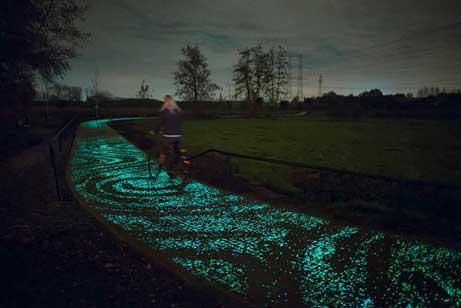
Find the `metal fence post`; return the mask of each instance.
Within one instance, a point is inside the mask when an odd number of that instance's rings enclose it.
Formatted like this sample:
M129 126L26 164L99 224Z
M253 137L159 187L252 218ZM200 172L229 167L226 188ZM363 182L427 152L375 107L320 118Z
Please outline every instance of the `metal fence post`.
M329 199L329 201L354 200L389 202L393 210L399 215L404 215L405 205L408 201L418 200L418 194L424 193L424 186L428 185L435 188L433 202L440 207L447 206L447 202L450 202L450 193L456 193L456 200L461 199L461 186L457 185L450 185L427 181L388 176L376 175L347 170L336 169L328 167L316 166L265 157L261 157L229 152L217 149L209 149L186 158L190 161L211 153L219 154L223 163L222 176L231 177L233 174L231 158L235 157L239 159L264 162L268 163L312 170L316 170L320 174L332 174L332 176L326 176L325 182L322 175L319 180L319 187L314 191L310 188L312 201L317 199L324 200ZM304 197L306 200L306 191L304 191ZM345 189L342 183L346 183ZM338 178L342 176L346 178Z
M55 154L54 149L52 144L50 144L49 146L50 160L52 169L53 168L55 180L56 190L56 192L58 200L59 202L61 199L61 198L59 186L59 180L57 175L57 171L55 158Z
M227 177L232 177L232 163L231 158L230 156L226 156L226 170L225 172Z

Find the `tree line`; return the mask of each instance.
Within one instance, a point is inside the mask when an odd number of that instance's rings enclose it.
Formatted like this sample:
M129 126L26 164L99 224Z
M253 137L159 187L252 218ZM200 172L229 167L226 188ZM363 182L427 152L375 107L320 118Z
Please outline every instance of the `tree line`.
M433 86L429 87L425 86L417 90L417 97L420 98L424 98L433 96L437 96L441 94L453 94L451 93L460 94L461 90L459 89L454 90L450 90L446 88L441 88L437 86Z
M278 102L286 94L286 88L288 81L288 57L287 52L282 46L272 47L266 52L261 45L257 46L243 49L239 51L239 60L234 69L234 76L233 80L235 84L236 95L244 95L246 99L250 104L258 101L263 97L267 97L270 102Z
M77 27L84 18L88 8L76 0L5 0L0 3L0 44L2 48L0 54L0 104L4 106L11 102L13 106L25 103L34 96L36 82L41 81L51 91L55 91L58 98L63 92L76 98L82 93L75 88L70 90L54 82L70 68L70 61L78 55L78 50L90 35ZM261 102L263 98L270 102L281 102L287 93L288 75L288 52L283 46L275 46L265 49L259 45L238 50L238 62L233 66L233 80L235 87L235 98L243 96L245 101L251 104ZM216 93L222 89L213 79L206 57L198 46L188 45L181 49L181 58L177 64L177 69L174 73L175 94L184 101L195 102L216 100ZM421 98L439 95L448 91L437 87L424 87L419 90L416 96ZM99 88L99 83L97 73L92 86L85 91L86 97L106 95ZM144 80L136 96L142 99L151 98L152 89Z
M246 101L250 103L254 103L266 96L270 102L278 102L286 94L286 89L288 81L288 53L282 46L272 47L267 51L263 49L261 45L240 50L238 63L234 67L233 73L234 75L233 80L235 84L235 96L244 96ZM187 101L195 102L213 100L217 91L223 89L211 80L211 73L205 57L198 46L193 47L188 45L181 50L183 57L178 63L178 68L174 75L176 91L176 95Z

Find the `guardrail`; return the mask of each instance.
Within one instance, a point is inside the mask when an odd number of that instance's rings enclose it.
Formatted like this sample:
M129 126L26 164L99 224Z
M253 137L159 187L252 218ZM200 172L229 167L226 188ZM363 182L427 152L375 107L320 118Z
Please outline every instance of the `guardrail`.
M206 155L211 153L215 153L220 154L226 157L226 161L230 163L230 157L233 157L256 161L265 162L281 165L298 168L339 173L376 179L397 182L420 185L436 185L444 188L461 189L461 186L443 184L420 180L405 179L401 178L388 176L374 175L363 173L340 169L336 169L327 167L310 165L302 163L269 158L247 155L236 153L224 151L216 149L211 149L195 154L187 158L190 161Z
M61 128L49 142L49 149L50 165L53 170L53 174L55 183L56 190L56 194L58 201L61 201L63 196L62 193L61 184L59 180L60 176L64 174L65 163L67 154L71 147L75 134L75 130L79 123L77 115L71 120L62 128Z
M191 156L187 158L189 162L212 153L224 156L225 168L224 173L228 176L233 176L232 165L232 158L262 162L284 166L309 170L316 173L316 179L303 184L304 195L308 194L313 192L317 194L328 194L328 201L343 200L379 200L388 199L397 200L400 206L403 200L417 200L426 203L434 203L440 208L444 207L448 204L451 209L461 202L461 186L451 185L420 180L400 178L396 177L369 174L301 163L229 152L217 149L210 149ZM457 212L461 210L456 208Z

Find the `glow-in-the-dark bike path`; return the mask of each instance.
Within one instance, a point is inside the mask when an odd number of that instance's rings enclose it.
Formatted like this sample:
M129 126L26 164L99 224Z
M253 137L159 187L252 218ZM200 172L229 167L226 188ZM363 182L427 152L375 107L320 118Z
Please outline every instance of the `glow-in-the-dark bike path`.
M175 180L162 173L156 182L149 178L145 154L106 125L106 120L84 122L79 129L73 148L70 173L76 193L109 222L122 228L128 235L168 258L179 267L240 295L258 306L333 307L461 307L461 252L410 241L352 227L340 227L330 221L287 210L274 208L267 204L253 201L195 182L188 185L182 190L176 189Z

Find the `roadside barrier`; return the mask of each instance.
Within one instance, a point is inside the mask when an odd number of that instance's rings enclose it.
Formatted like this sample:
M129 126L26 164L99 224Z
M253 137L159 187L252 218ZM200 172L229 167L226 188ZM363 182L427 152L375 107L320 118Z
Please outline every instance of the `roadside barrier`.
M60 182L60 178L62 178L65 173L65 164L75 136L76 130L79 124L78 117L75 117L67 123L62 129L58 131L54 137L50 140L49 145L49 149L50 165L53 170L53 174L56 190L56 196L58 201L64 200L63 187L63 183Z
M367 201L386 201L399 208L403 206L416 206L421 209L434 207L444 216L461 217L461 186L443 184L420 180L415 180L396 177L369 174L301 163L229 152L216 149L210 149L191 156L186 159L192 161L210 154L218 154L224 158L224 175L231 177L233 174L232 159L240 159L279 165L301 170L303 172L298 172L297 187L303 191L303 197L305 201L318 201L331 202L356 200Z

